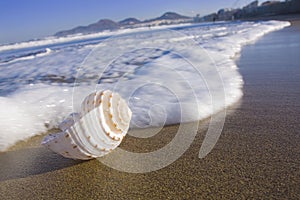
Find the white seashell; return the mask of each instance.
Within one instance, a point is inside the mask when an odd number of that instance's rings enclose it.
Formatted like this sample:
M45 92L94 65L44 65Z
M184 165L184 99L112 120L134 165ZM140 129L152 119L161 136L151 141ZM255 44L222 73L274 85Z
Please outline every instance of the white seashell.
M80 113L73 113L58 126L63 131L56 134L50 134L43 139L42 144L46 146L53 151L66 157L69 158L86 160L106 155L112 150L119 146L122 140L128 131L132 113L125 101L119 94L106 90L107 91L93 93L87 96L82 103Z

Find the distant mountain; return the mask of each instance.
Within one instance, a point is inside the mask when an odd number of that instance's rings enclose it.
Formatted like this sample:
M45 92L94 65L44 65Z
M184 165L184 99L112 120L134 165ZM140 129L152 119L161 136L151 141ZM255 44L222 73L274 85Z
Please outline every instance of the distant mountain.
M113 21L109 19L102 19L97 22L89 25L87 26L81 26L74 28L70 30L61 31L56 33L55 36L64 36L68 35L81 33L84 34L99 32L106 30L116 30L120 28L120 25L116 22Z
M167 24L173 24L172 20L175 23L183 23L181 22L187 19L192 19L189 17L178 14L174 12L166 12L161 16L157 18L152 19L143 21L141 21L135 18L128 18L123 20L119 22L115 22L109 19L102 19L95 23L91 24L87 26L79 26L72 29L68 30L61 31L56 33L55 36L60 36L58 37L81 33L82 34L86 34L100 32L107 30L116 30L122 27L124 28L137 27L133 25L138 25L138 27L148 26L150 22L151 23L154 22L168 20ZM160 24L162 23L157 23Z
M135 18L129 18L125 19L121 21L119 21L119 24L124 26L125 25L132 25L136 24L141 23L141 21Z
M144 20L148 22L151 21L166 20L173 20L186 19L190 19L190 17L184 16L174 12L167 12L165 13L161 16L160 17L148 20Z

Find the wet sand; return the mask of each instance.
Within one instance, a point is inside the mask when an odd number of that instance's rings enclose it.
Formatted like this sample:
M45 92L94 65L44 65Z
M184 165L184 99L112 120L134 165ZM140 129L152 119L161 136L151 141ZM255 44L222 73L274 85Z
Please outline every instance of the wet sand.
M240 57L237 61L245 82L244 89L244 95L239 104L229 109L222 134L215 147L210 154L203 159L198 159L198 153L208 126L208 120L201 122L197 136L188 150L176 161L170 165L158 171L140 174L136 174L121 172L108 167L97 160L83 162L66 159L47 150L39 145L41 137L36 137L26 142L20 143L5 153L0 153L0 199L166 199L283 199L300 199L300 127L299 123L300 115L300 26L299 21L294 21L293 26L285 29L268 34L254 44L244 47ZM129 136L120 146L126 150L138 152L149 152L162 147L170 142L179 126L167 126L157 136L147 139L136 139Z

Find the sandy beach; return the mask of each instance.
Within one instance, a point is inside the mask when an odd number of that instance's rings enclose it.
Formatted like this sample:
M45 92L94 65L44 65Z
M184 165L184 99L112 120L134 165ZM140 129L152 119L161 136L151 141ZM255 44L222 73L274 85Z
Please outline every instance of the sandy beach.
M140 174L136 174L121 172L108 167L97 160L93 160L85 162L66 159L49 151L40 145L42 136L37 136L26 142L22 142L11 148L8 152L0 153L0 199L300 199L300 127L299 123L300 107L300 70L299 66L300 38L300 20L292 20L292 26L269 34L258 40L255 44L251 44L244 47L237 61L239 67L245 83L243 90L244 95L239 104L228 109L228 113L222 134L215 147L210 154L203 159L198 158L199 150L208 127L208 120L201 122L197 136L188 150L176 161L170 165L158 171ZM148 139L138 139L128 136L120 146L126 150L138 152L148 152L163 147L173 138L179 126L167 126L158 134Z

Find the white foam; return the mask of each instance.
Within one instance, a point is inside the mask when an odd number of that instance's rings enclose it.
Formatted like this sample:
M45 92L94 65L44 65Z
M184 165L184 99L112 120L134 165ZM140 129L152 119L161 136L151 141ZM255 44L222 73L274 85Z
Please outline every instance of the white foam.
M240 52L242 46L257 39L267 33L288 26L289 22L268 21L270 22L246 22L211 25L188 28L179 31L186 35L155 42L163 44L183 42L192 39L197 43L205 48L207 54L213 59L215 63L203 62L200 58L207 55L197 50L189 49L183 55L186 59L198 57L203 78L187 61L171 53L166 53L152 49L145 49L129 52L113 62L113 66L107 73L101 84L97 85L97 89L115 89L128 101L133 113L132 127L140 127L157 126L201 119L213 114L210 92L218 93L224 90L226 95L225 106L231 105L241 98L243 81L234 62L233 57ZM3 66L0 76L0 80L16 80L11 82L3 82L2 87L9 90L12 84L17 86L17 90L4 97L0 97L0 107L1 111L0 118L0 152L15 143L41 133L52 127L56 127L58 123L69 114L77 110L83 98L90 92L95 89L95 85L88 86L80 85L76 90L76 95L74 96L72 85L65 80L76 77L77 68L81 65L83 60L93 49L95 45L87 45L83 47L69 47L63 48L58 51L49 52L43 56L38 56L30 60L22 60L12 63L8 63ZM99 73L101 66L97 65L97 57L83 70L83 78L89 79ZM221 88L219 83L214 81L212 70L215 66L222 77L223 84ZM205 79L211 79L211 91L207 90ZM115 40L111 45L122 46L122 40ZM217 110L224 109L221 100L217 104ZM117 52L111 52L108 47L105 55L113 55ZM138 38L134 40L124 41L128 43L141 42ZM27 83L33 80L34 84L28 85ZM58 76L59 84L55 81Z

